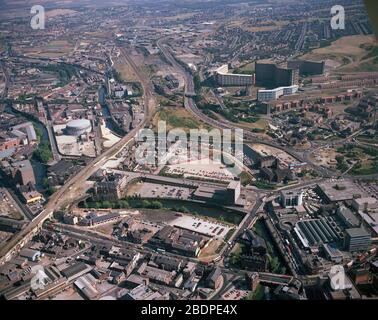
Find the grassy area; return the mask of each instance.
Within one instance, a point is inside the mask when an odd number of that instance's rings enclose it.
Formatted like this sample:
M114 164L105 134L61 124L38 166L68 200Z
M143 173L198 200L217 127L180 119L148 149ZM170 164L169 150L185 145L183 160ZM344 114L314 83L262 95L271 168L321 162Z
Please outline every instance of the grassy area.
M251 184L253 185L260 189L271 190L275 189L275 186L266 182L260 181L255 181Z
M272 238L270 234L265 225L263 220L258 220L255 225L253 229L256 233L257 234L265 240L267 245L268 257L269 264L268 264L270 272L280 274L285 274L286 272L286 268L283 261L282 260L278 251L275 246Z
M234 248L231 254L230 255L230 261L232 265L236 266L240 266L241 259L241 255L248 249L242 244L237 243Z
M52 158L53 157L52 152L50 148L50 146L48 142L43 142L41 143L40 143L37 150L35 152L34 150L33 156L36 160L42 163L47 164Z
M265 131L268 127L268 122L266 119L250 118L248 119L242 119L244 120L240 122L240 127L251 130L252 131L257 133L261 132L265 132Z
M329 45L325 44L323 47L313 50L301 57L302 59L317 60L323 60L327 59L337 61L340 65L338 68L339 71L350 72L378 71L378 65L376 41L374 36L366 35L355 35L353 36L346 36L336 40Z
M259 284L254 292L250 292L247 297L244 298L244 300L264 300L265 296L265 290L263 285Z
M376 160L374 161L365 162L363 165L359 164L355 165L351 171L349 172L353 175L367 175L378 174L378 161Z
M122 82L133 81L139 81L139 79L137 75L134 71L132 67L123 59L120 59L114 62L114 68L119 74L120 80L122 80Z
M244 171L239 175L240 180L242 185L245 186L252 183L252 176L248 173Z
M250 62L250 63L245 64L238 68L234 70L233 69L233 73L240 74L252 74L255 70L255 64L254 62Z
M357 162L350 171L349 173L353 175L363 175L378 174L378 149L373 147L361 146L355 146L350 144L338 148L337 152L343 156L337 156L336 159L338 163L336 168L342 172L348 169L349 167L348 163Z
M165 107L158 110L155 115L152 122L155 129L157 129L158 121L165 121L168 131L172 129L181 129L187 132L191 129L211 129L199 121L192 116L188 111L183 108L171 107Z
M53 40L49 42L40 46L36 46L29 48L25 49L27 48L20 49L22 48L16 48L19 50L26 54L26 55L35 56L46 58L57 58L66 55L71 52L72 52L74 48L74 44L70 43L69 41L63 40Z
M59 83L57 85L58 87L62 87L68 84L70 81L72 77L76 72L75 68L69 65L57 64L48 64L50 65L40 67L41 70L58 74L59 79Z

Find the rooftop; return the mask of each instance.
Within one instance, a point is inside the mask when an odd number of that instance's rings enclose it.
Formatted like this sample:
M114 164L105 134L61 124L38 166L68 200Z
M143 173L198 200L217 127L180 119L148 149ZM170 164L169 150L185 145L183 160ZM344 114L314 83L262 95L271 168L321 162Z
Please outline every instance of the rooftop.
M350 229L346 229L345 232L351 237L369 237L370 235L370 233L366 230L363 228L352 228Z

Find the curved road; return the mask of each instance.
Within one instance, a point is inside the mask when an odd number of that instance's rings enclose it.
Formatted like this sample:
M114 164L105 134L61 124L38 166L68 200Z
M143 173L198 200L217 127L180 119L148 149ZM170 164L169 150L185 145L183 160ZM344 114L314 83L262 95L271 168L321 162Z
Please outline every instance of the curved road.
M122 48L122 52L129 63L139 78L143 88L144 93L143 97L145 105L145 116L143 121L113 146L92 161L84 168L61 187L57 192L52 195L44 209L28 226L13 237L0 251L0 258L2 259L10 252L15 249L20 242L44 222L43 221L50 217L54 211L60 209L69 199L70 201L72 195L70 191L79 187L110 158L119 153L135 136L140 129L144 127L146 123L151 119L152 112L156 105L151 89L148 82L140 73L137 67L134 63L128 56L126 52Z
M164 42L165 38L162 38L157 41L157 45L165 57L171 64L175 68L181 72L185 79L185 98L184 102L185 108L202 121L214 127L222 129L235 129L239 128L235 124L225 120L216 120L206 115L198 109L197 105L193 99L193 95L195 94L195 88L192 75L179 64L173 56ZM323 167L317 165L304 156L304 153L296 151L291 148L282 146L274 141L268 141L248 131L244 131L244 140L253 143L258 143L268 145L284 151L298 160L303 163L306 162L312 166L315 171L325 177L330 177L334 175L334 173Z

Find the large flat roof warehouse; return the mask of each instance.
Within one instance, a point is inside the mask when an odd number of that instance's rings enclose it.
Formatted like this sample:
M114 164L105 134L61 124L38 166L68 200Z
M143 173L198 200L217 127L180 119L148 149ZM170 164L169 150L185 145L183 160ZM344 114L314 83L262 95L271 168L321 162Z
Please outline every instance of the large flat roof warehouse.
M340 201L349 200L363 196L363 193L359 187L351 181L347 180L339 180L335 181L330 181L318 184L317 189L318 193L329 202L335 202Z
M215 238L223 239L231 228L230 226L219 222L211 221L194 217L187 215L182 216L175 219L168 224L184 229L197 232L198 233Z

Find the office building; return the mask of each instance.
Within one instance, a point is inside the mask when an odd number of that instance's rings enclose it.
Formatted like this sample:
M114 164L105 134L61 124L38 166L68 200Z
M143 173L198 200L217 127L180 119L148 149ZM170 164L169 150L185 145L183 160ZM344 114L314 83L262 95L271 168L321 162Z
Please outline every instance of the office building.
M281 205L285 208L301 206L303 202L303 191L301 190L291 190L287 191L281 191Z
M371 236L369 232L368 232L363 228L353 228L345 230L345 248L350 252L360 251L364 251L368 250L371 243Z
M227 197L229 202L233 204L237 203L238 198L239 199L241 191L241 185L240 181L231 181L227 187Z
M290 95L296 93L298 90L298 85L291 85L293 86L283 87L279 87L274 89L258 90L258 101L262 102L263 101L268 101L277 100L281 97L286 95Z
M237 74L227 73L229 72L228 65L226 64L215 70L215 77L216 83L220 86L250 86L254 85L254 75L242 74Z
M348 208L343 205L341 205L337 208L336 213L339 218L347 228L353 228L358 227L360 226L360 222L356 215Z
M255 65L255 69L256 75L255 73L256 80L255 78L256 85L266 87L272 88L281 87L289 87L298 84L299 71L295 69L288 69L279 67L271 61L266 62L260 61L261 62L256 61Z

